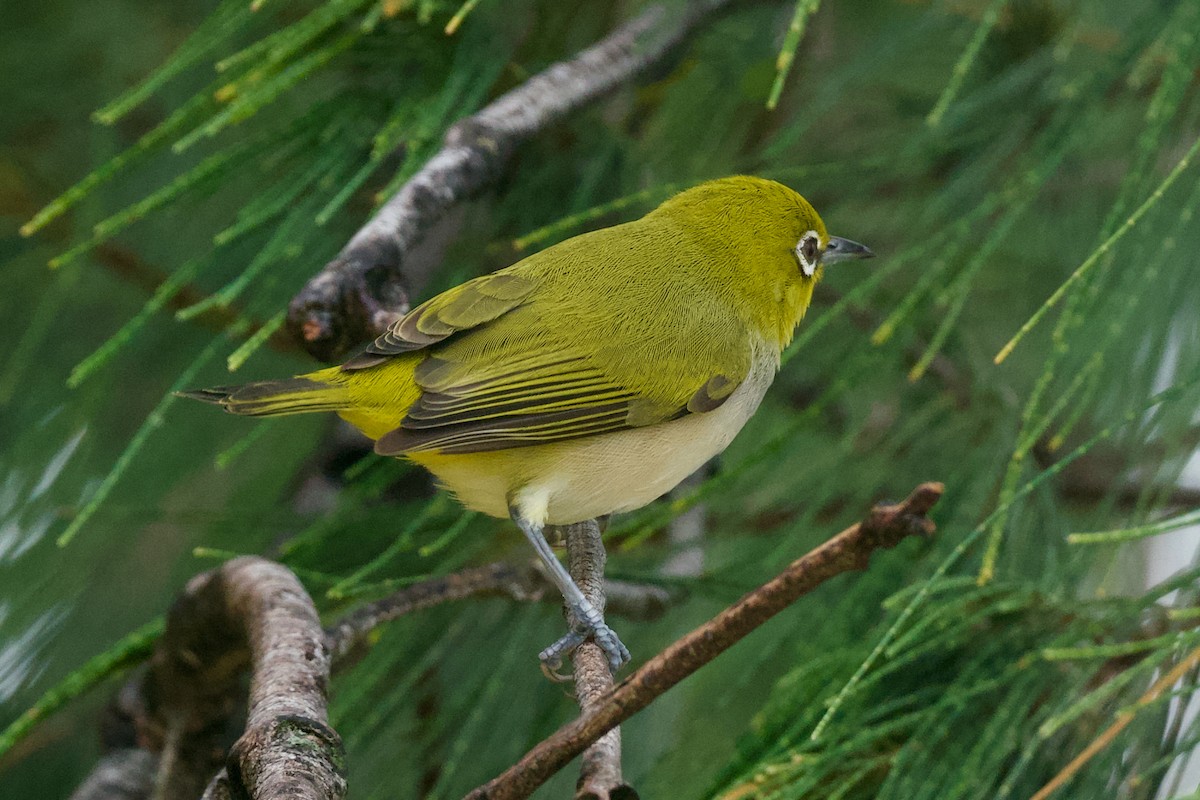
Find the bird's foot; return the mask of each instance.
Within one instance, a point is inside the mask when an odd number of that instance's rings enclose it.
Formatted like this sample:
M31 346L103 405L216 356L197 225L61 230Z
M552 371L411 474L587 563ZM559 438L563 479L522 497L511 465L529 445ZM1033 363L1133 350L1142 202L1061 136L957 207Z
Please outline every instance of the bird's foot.
M586 639L586 634L571 630L538 654L543 674L549 679L555 682L562 683L568 682L572 679L571 675L561 672L564 658L574 652Z
M605 654L610 667L614 673L631 660L631 654L612 628L608 626L600 612L590 605L571 608L571 617L574 623L572 627L565 635L542 651L539 655L543 670L547 676L557 680L564 677L557 671L562 668L563 658L573 653L590 636Z

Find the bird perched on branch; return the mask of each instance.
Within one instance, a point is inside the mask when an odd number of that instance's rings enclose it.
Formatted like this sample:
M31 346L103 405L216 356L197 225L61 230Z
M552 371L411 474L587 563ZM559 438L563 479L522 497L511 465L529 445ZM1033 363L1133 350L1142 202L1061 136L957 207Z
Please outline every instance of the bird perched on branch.
M614 671L630 659L626 648L558 561L544 535L544 526L567 524L638 508L661 496L726 447L760 404L825 267L838 261L871 257L866 246L830 235L806 199L781 183L750 177L733 177L705 183L676 195L638 220L574 237L497 272L468 281L420 304L346 364L287 379L185 393L249 417L332 410L374 440L377 453L408 458L427 468L464 506L497 517L511 517L535 548L579 624L539 656L551 668L589 635L603 648Z

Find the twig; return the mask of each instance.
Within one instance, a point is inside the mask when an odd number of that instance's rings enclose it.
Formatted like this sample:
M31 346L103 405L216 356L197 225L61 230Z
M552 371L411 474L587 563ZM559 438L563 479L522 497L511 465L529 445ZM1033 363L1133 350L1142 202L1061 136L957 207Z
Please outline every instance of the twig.
M248 665L253 671L249 720L221 772L210 783L205 798L289 796L317 800L340 800L345 791L341 742L326 722L326 689L332 652L344 661L371 628L410 611L472 594L498 593L534 600L550 594L547 580L533 568L496 564L416 585L356 611L324 634L311 601L291 572L275 563L251 557L236 559L191 581L172 610L165 632L143 676L123 694L150 761L128 754L105 759L76 795L79 800L124 796L92 787L124 786L125 772L109 772L129 762L146 769L128 776L152 776L169 729L182 725L178 748L159 778L164 797L194 797L219 766L229 720L239 704L241 674ZM584 711L575 726L584 726L564 748L547 740L525 758L537 768L517 775L530 791L573 757L670 686L706 663L804 592L844 570L864 567L872 550L894 544L906 535L932 529L924 515L940 494L940 486L926 484L901 505L877 508L870 517L793 564L786 572L662 653L610 694L609 684L595 685L586 673L587 649L577 656L577 682ZM635 797L621 780L613 746L606 744L594 750L580 785L580 797ZM661 612L668 598L624 586L610 594L633 600L629 609ZM594 591L604 562L577 547L589 565L575 564L586 591ZM521 797L529 794L504 794L504 775L482 797ZM597 653L601 677L609 674L602 655Z
M1120 453L1108 452L1098 448L1069 465L1054 482L1055 491L1066 500L1087 505L1113 501L1117 507L1124 509L1135 507L1143 501L1148 488L1143 482L1128 478L1127 473L1132 471ZM939 353L931 360L927 372L938 380L959 410L971 407L973 389L968 370L943 353ZM1177 485L1169 489L1164 486L1160 498L1164 506L1186 508L1200 505L1200 488ZM1051 446L1052 436L1046 433L1036 443L1032 452L1040 467L1045 470L1057 462L1056 453L1063 448ZM851 305L847 310L848 317L855 327L864 332L877 330L882 321L874 312ZM1173 439L1172 445L1176 452L1192 452L1200 443L1200 427L1194 426ZM915 342L905 347L905 356L910 365L918 362L929 345L918 336ZM832 305L842 299L835 290L826 286L822 291L823 302ZM1010 388L999 387L1004 403L1016 402ZM1142 454L1166 459L1170 454L1164 450Z
M1122 509L1134 508L1143 501L1147 489L1145 485L1134 482L1130 482L1116 486L1100 483L1077 471L1064 477L1057 487L1058 492L1067 500L1091 505L1100 502L1115 501L1116 506ZM1162 498L1162 506L1168 508L1193 508L1200 505L1200 488L1184 486L1177 486L1165 492Z
M583 752L575 800L636 800L637 792L623 781L621 763L621 735L619 727L614 727ZM603 614L606 603L603 578L606 556L599 523L594 519L564 527L569 571L586 598ZM604 651L589 639L579 646L573 656L575 694L582 714L586 715L598 706L614 687L614 681Z
M388 596L352 611L327 629L327 643L335 669L339 671L353 664L361 655L370 633L378 626L412 612L444 603L477 596L504 596L519 601L529 602L559 599L559 594L545 574L531 564L496 562L480 567L470 568L408 586ZM660 618L672 601L672 594L664 588L652 585L609 581L604 586L610 597L609 609L615 614L638 620L650 620Z
M602 735L650 704L658 696L709 662L807 592L840 573L865 568L874 550L893 546L910 535L930 535L935 528L926 515L942 495L942 484L926 483L918 486L906 500L897 505L875 507L865 520L849 528L791 564L782 573L665 649L623 682L598 705L535 746L520 761L493 780L468 794L468 800L518 800L526 797Z
M600 98L660 61L712 14L733 0L693 0L683 5L655 5L567 61L557 63L448 129L442 147L352 238L335 259L326 265L290 302L288 329L317 359L329 361L384 331L407 304L405 263L412 249L451 208L471 197L494 180L517 147L528 138L577 109Z
M1130 708L1118 714L1115 721L1099 735L1079 754L1033 796L1029 800L1045 800L1070 780L1088 761L1112 742L1133 720L1141 709L1157 700L1159 696L1177 683L1192 669L1200 664L1200 647L1190 652L1177 664L1156 681Z
M328 646L337 669L342 669L357 660L357 656L372 631L380 625L415 611L473 596L504 594L519 600L538 600L548 584L533 576L534 570L503 562L497 562L480 567L465 569L455 573L415 583L377 601L365 605L349 613L328 628L326 632Z

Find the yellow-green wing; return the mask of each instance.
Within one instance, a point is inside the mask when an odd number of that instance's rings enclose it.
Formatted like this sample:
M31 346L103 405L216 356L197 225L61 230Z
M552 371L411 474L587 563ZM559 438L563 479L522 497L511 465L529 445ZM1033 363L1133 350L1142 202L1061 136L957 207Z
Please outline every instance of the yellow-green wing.
M636 393L616 384L578 358L554 359L541 363L519 358L499 368L472 370L432 355L417 368L416 381L423 391L398 428L379 440L377 451L385 453L435 450L454 453L485 451L555 441L625 428L630 407L638 401Z
M744 376L714 376L676 403L645 396L612 380L580 356L545 359L513 359L501 369L463 370L461 365L431 355L416 368L416 381L423 391L398 428L380 438L375 449L382 454L428 451L451 453L479 452L554 442L658 423L693 413L712 411L731 395Z
M470 329L495 319L522 304L535 288L535 282L507 271L503 271L480 277L440 294L407 313L360 353L341 366L345 372L377 366L392 356L425 348L443 341L457 332Z
M713 411L729 398L750 372L750 337L725 304L690 285L682 270L651 270L638 261L651 257L667 264L679 249L664 253L632 252L628 244L601 252L578 238L565 245L579 250L543 252L514 267L464 284L415 308L346 368L361 370L401 354L419 351L425 356L415 369L414 380L422 392L397 428L377 440L376 452L389 455L416 452L470 453L555 442L660 423L689 414ZM594 264L587 293L576 284L577 272L562 265L584 260ZM589 236L610 235L612 228ZM597 302L609 306L598 313Z

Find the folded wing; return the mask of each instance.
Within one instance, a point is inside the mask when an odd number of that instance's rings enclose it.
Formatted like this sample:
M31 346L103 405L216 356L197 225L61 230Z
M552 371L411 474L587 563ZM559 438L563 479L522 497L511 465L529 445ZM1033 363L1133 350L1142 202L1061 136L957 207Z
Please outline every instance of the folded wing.
M538 281L506 270L470 281L414 309L342 369L350 372L380 366L395 356L420 350L428 352L414 373L421 394L397 428L378 439L375 450L387 456L413 452L468 453L550 443L664 422L690 414L713 411L732 395L750 369L750 353L727 349L732 337L706 337L706 327L668 319L654 337L620 324L578 335L568 302L549 302L536 291ZM698 366L716 364L728 365L715 374Z

